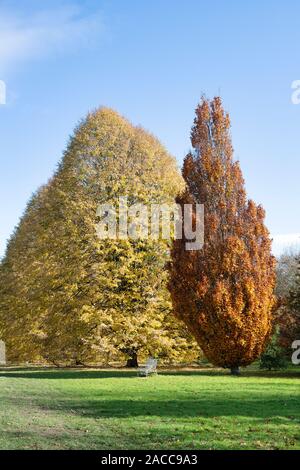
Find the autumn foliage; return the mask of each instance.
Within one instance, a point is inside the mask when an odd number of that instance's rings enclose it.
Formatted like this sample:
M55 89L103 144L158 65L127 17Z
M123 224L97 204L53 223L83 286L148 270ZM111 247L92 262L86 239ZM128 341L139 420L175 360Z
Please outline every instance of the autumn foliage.
M177 202L181 204L193 202L204 204L205 218L205 240L203 249L191 251L185 249L186 239L174 241L170 271L169 287L176 316L185 322L207 357L213 364L234 370L241 366L248 365L258 357L264 349L272 328L272 309L274 302L273 292L275 278L274 259L270 252L271 244L268 231L264 224L265 212L261 206L246 198L244 183L239 163L233 159L233 150L231 142L229 116L223 111L221 99L217 97L210 101L204 98L196 110L196 115L191 133L193 151L186 156L182 172L186 183L186 191L178 197Z
M175 162L157 139L139 127L135 127L116 112L106 108L100 108L86 117L76 128L56 172L48 183L32 197L20 222L9 242L5 256L0 266L0 337L6 341L8 359L15 362L30 361L45 361L57 364L78 364L96 362L106 363L110 360L130 359L133 365L137 365L137 356L157 355L180 360L199 354L199 349L186 330L170 316L171 303L166 285L167 275L165 267L169 254L166 240L101 239L96 235L97 208L100 203L117 204L119 196L127 196L129 203L173 203L175 195L184 184Z

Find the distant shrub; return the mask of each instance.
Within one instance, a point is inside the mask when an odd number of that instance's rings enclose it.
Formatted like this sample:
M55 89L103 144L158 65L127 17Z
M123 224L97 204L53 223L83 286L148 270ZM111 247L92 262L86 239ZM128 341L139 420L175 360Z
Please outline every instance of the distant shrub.
M260 358L260 369L274 370L279 369L283 369L287 367L287 362L284 349L279 345L279 341L280 331L279 327L277 326L273 335L265 351Z

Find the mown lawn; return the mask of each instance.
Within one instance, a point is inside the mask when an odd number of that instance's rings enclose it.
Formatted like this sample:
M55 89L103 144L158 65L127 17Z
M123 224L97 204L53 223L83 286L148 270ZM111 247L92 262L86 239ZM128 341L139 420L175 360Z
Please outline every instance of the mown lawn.
M300 367L293 370L280 373L244 372L243 377L231 377L225 372L212 370L161 372L156 376L146 379L138 378L135 371L112 370L0 369L0 449L300 449Z

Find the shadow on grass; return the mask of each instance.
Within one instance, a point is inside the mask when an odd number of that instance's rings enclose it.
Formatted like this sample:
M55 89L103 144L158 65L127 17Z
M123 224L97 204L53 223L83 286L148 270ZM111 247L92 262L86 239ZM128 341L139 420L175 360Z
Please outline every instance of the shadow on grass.
M113 369L109 370L66 369L62 368L61 369L39 368L35 367L29 368L0 368L0 377L16 378L37 379L94 379L123 378L137 377L137 370L124 369L120 370ZM193 376L230 377L234 380L239 380L239 377L231 376L227 370L209 369L197 370L182 370L178 369L174 370L159 370L158 374L162 376ZM274 379L275 378L300 378L300 367L296 370L278 371L271 371L249 370L243 371L240 377L243 378L249 377L266 378ZM144 377L139 380L147 380Z
M295 394L277 393L272 389L272 383L268 384L268 388L261 389L260 382L247 393L247 388L238 387L238 378L232 376L232 383L235 387L224 389L220 387L215 390L212 381L209 389L201 387L201 380L197 381L194 389L187 390L183 388L175 389L170 395L170 390L152 386L159 383L154 377L148 380L140 378L141 383L146 381L147 387L141 390L131 389L126 393L126 389L118 385L115 390L107 390L97 385L89 392L88 388L72 390L72 395L68 393L54 394L50 401L46 391L44 395L36 395L35 402L41 411L48 410L60 413L95 419L117 419L138 417L145 418L157 417L161 419L178 419L232 417L249 417L253 419L265 420L266 425L270 419L273 424L284 425L288 424L295 425L300 421L299 397ZM3 368L0 372L1 377L44 379L100 379L130 377L136 377L136 371L113 370L109 371L91 370L51 370L39 369L28 370L20 369L3 371ZM163 376L224 376L224 373L211 370L196 371L165 371L159 372ZM16 402L15 397L6 396L6 401L22 408L28 407L28 396L21 395ZM274 371L266 377L272 378L277 377L289 378L295 375L294 371L289 371L274 375ZM250 376L259 378L267 374L252 371ZM289 385L284 382L279 387ZM30 400L35 398L32 394Z
M44 379L97 379L120 378L137 377L137 371L121 371L116 370L108 371L86 370L46 369L35 369L37 368L29 370L27 369L5 369L7 370L0 369L0 377L35 379L35 380Z
M230 417L241 419L242 417L263 420L268 424L271 420L273 424L284 425L293 424L299 427L300 419L298 401L296 397L283 396L279 397L266 393L262 397L257 393L251 393L251 397L240 396L224 397L220 390L217 394L212 391L208 394L203 391L188 396L178 393L171 400L165 395L157 399L158 393L151 398L132 397L124 399L107 397L103 397L103 393L96 394L91 398L83 395L70 398L57 397L50 402L38 399L35 404L40 408L41 414L45 411L52 412L96 420L103 419L159 418L160 420L169 419L189 420L193 418L200 419ZM21 408L28 406L28 400L20 398L18 404ZM14 405L16 404L13 398Z

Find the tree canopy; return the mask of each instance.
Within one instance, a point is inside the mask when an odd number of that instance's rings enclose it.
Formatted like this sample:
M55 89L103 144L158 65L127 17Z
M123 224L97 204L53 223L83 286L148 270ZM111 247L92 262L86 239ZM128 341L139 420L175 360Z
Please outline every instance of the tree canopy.
M144 204L173 202L175 195L183 186L183 181L177 169L176 163L156 138L139 127L135 127L117 113L107 108L100 108L90 114L77 126L54 176L32 197L20 222L9 242L0 270L0 324L1 334L7 345L8 358L12 361L46 360L56 363L82 363L107 359L122 353L132 358L136 353L185 357L198 353L198 349L184 327L175 322L170 315L170 298L166 288L167 276L165 267L169 254L168 242L164 240L142 239L101 239L96 235L97 208L100 203L117 204L119 196L127 196L129 204L140 202Z
M228 114L223 111L221 98L217 97L210 101L204 97L196 110L196 115L191 134L191 142L194 149L184 159L183 174L187 188L177 199L179 204L194 203L204 204L205 215L204 220L205 231L204 244L202 250L185 251L185 239L174 241L170 266L170 280L169 285L175 313L179 319L183 320L195 337L206 356L213 364L235 370L242 365L247 365L260 356L270 335L272 323L273 292L275 276L274 269L274 259L270 252L271 244L268 231L264 224L265 213L262 207L247 199L242 175L239 163L233 159L233 151L230 134L230 120Z

